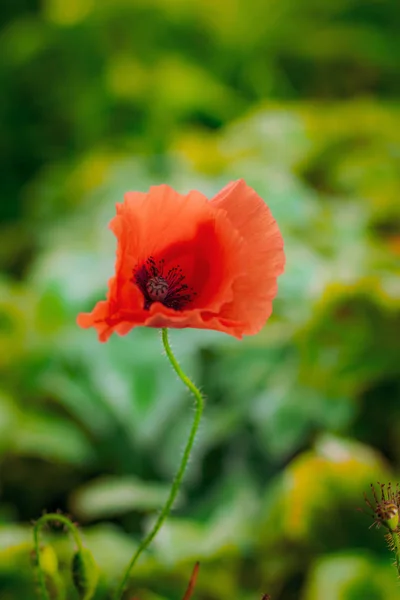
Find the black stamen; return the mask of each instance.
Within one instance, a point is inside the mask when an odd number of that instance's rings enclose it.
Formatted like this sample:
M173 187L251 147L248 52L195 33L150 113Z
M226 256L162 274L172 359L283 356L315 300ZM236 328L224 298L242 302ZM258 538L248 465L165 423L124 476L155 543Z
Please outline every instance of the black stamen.
M144 309L148 310L153 303L157 301L168 307L178 311L183 309L192 299L195 294L194 290L184 283L185 276L181 268L178 266L170 268L167 274L164 274L164 266L165 262L163 258L157 262L151 255L144 264L135 268L133 274L131 281L138 286L142 293L144 298Z

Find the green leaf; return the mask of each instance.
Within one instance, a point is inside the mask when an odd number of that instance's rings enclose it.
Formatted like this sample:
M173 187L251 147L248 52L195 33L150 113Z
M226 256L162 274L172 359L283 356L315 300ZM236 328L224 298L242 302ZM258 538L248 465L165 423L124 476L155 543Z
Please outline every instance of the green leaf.
M156 511L162 506L166 499L169 489L169 485L155 484L144 482L132 476L126 477L116 477L108 476L94 480L75 491L71 499L71 507L74 513L82 520L92 520L111 517L128 513L132 511Z

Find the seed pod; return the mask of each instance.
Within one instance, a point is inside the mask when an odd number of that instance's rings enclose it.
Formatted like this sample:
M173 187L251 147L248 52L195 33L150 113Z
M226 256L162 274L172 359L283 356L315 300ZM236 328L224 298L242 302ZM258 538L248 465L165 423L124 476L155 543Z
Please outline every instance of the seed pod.
M375 513L378 520L391 531L395 531L399 523L399 513L398 508L395 503L387 502L382 502L376 506Z
M373 512L372 516L377 527L382 525L392 532L396 531L399 525L399 514L400 492L398 484L394 490L390 482L389 484L379 484L381 489L380 499L372 483L371 486L374 502L372 504L365 494L364 495L365 501L367 505Z
M93 556L87 548L83 548L75 553L72 560L72 576L75 587L78 591L80 600L91 600L96 590L99 577L99 572L98 567L94 560Z

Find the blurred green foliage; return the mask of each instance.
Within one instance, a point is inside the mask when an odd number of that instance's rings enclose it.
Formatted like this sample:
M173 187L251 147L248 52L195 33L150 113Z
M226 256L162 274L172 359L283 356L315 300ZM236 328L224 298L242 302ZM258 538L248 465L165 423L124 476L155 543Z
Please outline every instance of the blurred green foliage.
M260 335L240 342L210 331L175 331L171 337L178 357L207 395L205 416L184 488L173 515L133 574L132 592L142 600L181 599L195 560L202 561L196 597L206 600L256 600L267 590L274 600L391 600L399 595L394 572L382 536L368 529L369 519L355 511L370 481L398 477L400 461L400 290L398 272L400 249L400 111L398 82L400 5L397 0L305 0L300 3L290 0L102 0L8 0L2 5L0 43L1 120L0 371L0 599L33 600L35 585L30 566L31 522L44 509L69 511L81 524L84 537L103 572L96 599L105 598L161 503L177 464L191 415L190 399L167 365L156 330L138 330L100 346L93 331L77 330L75 317L103 296L113 267L115 243L106 226L124 192L166 181L182 192L195 187L210 196L229 180L242 177L266 199L280 225L286 242L287 266L269 324ZM75 599L69 568L74 547L62 532L48 531L49 570L59 561L59 573L68 583L67 598Z

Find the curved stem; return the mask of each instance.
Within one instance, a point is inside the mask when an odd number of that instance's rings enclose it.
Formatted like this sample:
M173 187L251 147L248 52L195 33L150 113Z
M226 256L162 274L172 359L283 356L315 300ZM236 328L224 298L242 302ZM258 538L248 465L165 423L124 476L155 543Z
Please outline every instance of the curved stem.
M36 522L33 529L34 545L34 549L36 556L38 572L39 572L39 581L42 600L51 600L46 587L45 576L41 564L39 533L41 527L48 522L55 521L61 523L68 528L68 529L73 536L79 550L82 551L83 547L77 528L68 518L63 515L56 513L48 513L39 518Z
M172 507L180 488L189 459L201 418L204 403L202 394L189 378L182 370L173 353L169 342L168 331L165 327L162 331L162 340L166 354L173 368L181 380L192 393L195 398L195 415L181 461L180 465L174 478L172 484L168 498L157 519L152 529L141 543L132 558L128 565L118 588L114 596L114 600L121 600L124 591L132 569L135 564L142 553L150 544L158 532L169 513Z

